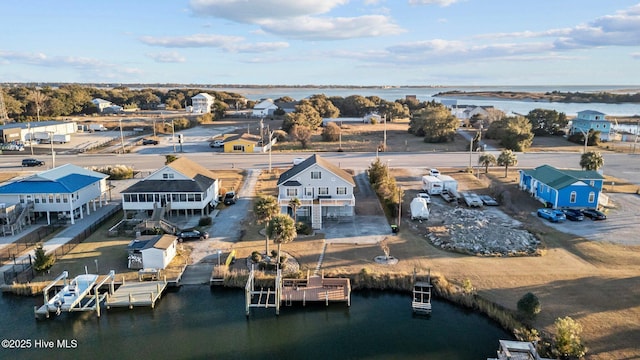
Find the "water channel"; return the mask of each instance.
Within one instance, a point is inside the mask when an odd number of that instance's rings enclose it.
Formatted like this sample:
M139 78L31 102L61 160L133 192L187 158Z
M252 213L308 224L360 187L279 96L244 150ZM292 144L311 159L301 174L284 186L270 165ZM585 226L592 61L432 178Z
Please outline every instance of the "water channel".
M250 317L245 316L243 291L203 286L184 286L178 290L167 292L154 309L145 308L104 310L100 319L93 313L67 313L42 321L34 320L33 306L42 299L9 295L0 295L0 332L2 339L23 340L24 349L7 349L4 341L0 353L0 358L25 359L306 359L482 359L495 356L499 339L512 339L511 335L486 317L439 300L433 302L433 313L430 317L412 315L410 294L382 292L357 292L352 295L351 308L345 304L315 305L283 307L278 317L273 309L252 309ZM51 344L53 348L41 348Z

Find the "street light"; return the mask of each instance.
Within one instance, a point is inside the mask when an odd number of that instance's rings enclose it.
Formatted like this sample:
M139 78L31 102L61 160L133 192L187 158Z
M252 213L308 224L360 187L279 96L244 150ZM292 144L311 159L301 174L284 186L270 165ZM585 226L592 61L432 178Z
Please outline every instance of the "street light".
M222 251L221 250L217 250L218 258L218 267L220 267L221 263L221 261L220 260Z
M580 128L575 128L573 129L577 129L583 134L584 140L584 147L583 154L587 152L588 132L587 134L584 130L583 130Z
M125 150L123 134L122 123L122 118L119 119L120 134L121 140L122 152L123 156L125 154Z

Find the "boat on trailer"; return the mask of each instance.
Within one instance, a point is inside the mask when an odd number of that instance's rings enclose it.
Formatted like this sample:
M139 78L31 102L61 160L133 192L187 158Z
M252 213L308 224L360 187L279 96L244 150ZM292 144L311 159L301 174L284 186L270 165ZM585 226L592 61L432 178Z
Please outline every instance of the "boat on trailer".
M78 305L91 290L98 280L98 275L92 274L84 274L76 277L68 284L66 285L57 293L53 297L47 301L46 306L50 312L55 312L59 315L61 311L69 311Z

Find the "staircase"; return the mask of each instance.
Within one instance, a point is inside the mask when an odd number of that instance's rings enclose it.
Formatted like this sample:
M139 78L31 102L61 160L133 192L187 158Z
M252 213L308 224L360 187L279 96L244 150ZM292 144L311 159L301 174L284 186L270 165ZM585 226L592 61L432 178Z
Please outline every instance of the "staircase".
M312 206L312 224L311 224L313 229L321 229L322 227L322 208L320 204L315 204L315 202Z

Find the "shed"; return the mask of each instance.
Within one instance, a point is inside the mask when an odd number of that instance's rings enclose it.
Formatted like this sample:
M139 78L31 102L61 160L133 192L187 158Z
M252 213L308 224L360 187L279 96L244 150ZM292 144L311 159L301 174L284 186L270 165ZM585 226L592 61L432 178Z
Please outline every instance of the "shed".
M128 255L128 267L131 269L165 269L176 255L177 237L173 235L165 234L163 235L143 235L130 242L127 247Z

